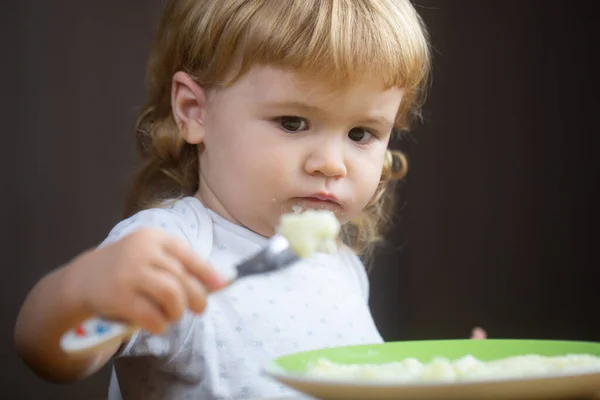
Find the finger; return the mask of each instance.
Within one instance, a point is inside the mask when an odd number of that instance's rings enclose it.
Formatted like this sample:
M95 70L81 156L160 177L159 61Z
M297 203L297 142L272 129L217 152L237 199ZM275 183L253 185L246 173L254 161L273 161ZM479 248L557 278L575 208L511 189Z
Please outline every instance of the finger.
M207 291L203 285L200 282L190 275L186 275L186 280L184 285L187 294L188 306L191 311L196 313L200 313L204 311L206 307L207 299Z
M166 319L170 321L175 321L181 318L187 306L187 300L185 290L182 285L180 280L177 276L166 270L161 268L148 268L139 278L137 284L137 291L141 294L147 297L156 304Z
M202 312L206 306L206 298L207 292L205 288L196 278L189 274L181 262L175 258L166 253L162 253L154 257L153 261L157 267L170 273L177 278L184 289L186 294L186 304L189 309L196 313Z
M161 310L157 307L155 303L145 296L132 296L133 298L126 302L127 306L123 310L123 318L130 323L140 327L152 333L157 334L163 333L169 323L169 321L163 314Z
M196 253L190 247L178 240L168 240L165 244L165 250L171 255L181 262L189 274L193 276L201 282L206 287L211 291L215 291L220 289L227 285L227 280L220 276L218 272L207 263L198 257Z

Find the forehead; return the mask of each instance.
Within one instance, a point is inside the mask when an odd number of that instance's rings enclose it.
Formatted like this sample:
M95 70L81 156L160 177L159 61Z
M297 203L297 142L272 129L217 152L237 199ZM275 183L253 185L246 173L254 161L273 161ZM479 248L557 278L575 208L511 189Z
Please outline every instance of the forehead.
M267 105L285 103L299 103L308 104L328 112L338 112L343 109L355 110L360 109L391 113L395 115L402 97L402 90L398 88L386 88L383 81L375 78L366 77L362 80L331 82L326 81L307 74L300 74L287 70L265 66L256 66L251 69L234 84L239 95L251 96L256 105Z

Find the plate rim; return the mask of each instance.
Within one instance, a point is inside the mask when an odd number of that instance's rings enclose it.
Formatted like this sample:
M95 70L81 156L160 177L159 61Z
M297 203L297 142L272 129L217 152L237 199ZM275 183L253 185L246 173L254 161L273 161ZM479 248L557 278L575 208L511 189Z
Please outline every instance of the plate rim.
M547 381L566 380L577 378L592 378L597 375L600 389L600 370L564 373L553 373L540 376L534 376L503 378L472 379L455 382L409 382L405 383L399 382L373 381L366 380L356 381L333 378L308 376L302 373L289 372L277 363L281 358L328 350L384 346L388 344L410 343L443 342L447 340L421 340L388 342L373 344L363 344L316 349L283 355L270 360L261 367L262 373L277 380L285 380L305 384L332 387L381 389L388 389L403 388L407 389L446 388L459 388L483 386L494 384L527 383L538 383L542 384ZM597 345L600 350L600 342L572 340L524 339L485 339L490 341L517 342L536 342ZM449 342L468 341L473 339L448 339Z

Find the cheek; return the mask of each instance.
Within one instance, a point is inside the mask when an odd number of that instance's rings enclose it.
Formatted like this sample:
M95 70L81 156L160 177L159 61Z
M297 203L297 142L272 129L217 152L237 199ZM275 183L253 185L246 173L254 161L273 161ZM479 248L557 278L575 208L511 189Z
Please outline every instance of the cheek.
M273 128L260 122L238 124L234 121L223 121L219 128L219 137L214 138L212 142L207 141L207 145L213 146L217 152L213 152L222 166L225 161L228 165L224 167L240 177L239 181L241 185L262 186L263 191L266 185L277 183L278 179L283 180L289 170L293 155L288 151L288 147L278 139L276 133L272 132Z
M374 158L367 161L366 159L355 172L352 184L354 189L353 198L353 213L357 213L361 211L369 204L373 197L380 181L383 161L380 162L378 158Z
M361 181L361 198L363 207L367 205L370 201L374 195L379 183L381 176L381 169L375 167L367 169L365 167Z
M380 181L384 158L386 149L381 150L375 148L373 152L360 154L353 167L357 183L359 185L358 189L361 190L363 196L371 197L374 193Z

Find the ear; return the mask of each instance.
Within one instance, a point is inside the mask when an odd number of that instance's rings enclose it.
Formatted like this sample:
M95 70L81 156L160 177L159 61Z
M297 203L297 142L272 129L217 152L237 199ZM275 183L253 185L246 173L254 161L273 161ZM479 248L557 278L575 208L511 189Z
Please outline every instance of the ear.
M187 143L194 144L201 144L204 138L204 119L207 102L207 98L204 90L185 72L179 71L174 74L172 81L171 103L173 115L180 134Z

